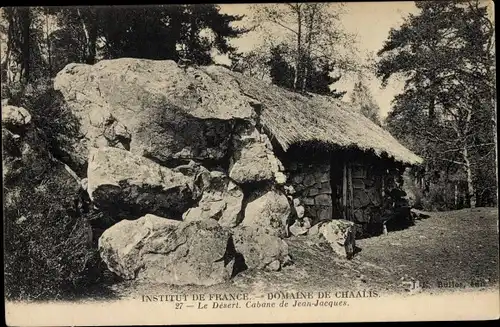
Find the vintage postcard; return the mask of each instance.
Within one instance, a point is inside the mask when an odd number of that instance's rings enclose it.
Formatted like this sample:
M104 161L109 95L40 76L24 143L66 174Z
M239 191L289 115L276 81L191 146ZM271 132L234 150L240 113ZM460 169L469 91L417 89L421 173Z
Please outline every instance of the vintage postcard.
M493 1L465 0L461 1L280 3L131 6L0 7L2 147L4 248L5 318L9 326L228 324L249 323L489 320L500 318L495 27Z

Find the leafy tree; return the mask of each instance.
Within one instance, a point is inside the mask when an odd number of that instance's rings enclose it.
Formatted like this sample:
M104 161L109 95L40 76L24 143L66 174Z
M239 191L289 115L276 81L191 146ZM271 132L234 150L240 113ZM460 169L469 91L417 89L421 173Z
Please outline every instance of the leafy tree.
M446 165L452 164L454 169L463 171L467 185L467 195L472 208L478 202L477 176L484 158L478 151L489 148L490 152L494 144L492 129L483 127L490 125L491 118L495 121L493 76L494 64L492 47L493 25L488 18L487 8L474 1L465 2L447 1L416 2L421 13L408 17L400 28L391 30L388 39L379 53L381 59L378 63L377 74L385 83L394 75L404 76L406 82L404 92L395 98L394 107L388 118L388 125L391 130L427 159L427 170L443 171Z
M232 22L240 20L242 16L229 15L220 13L217 5L208 4L204 5L177 5L114 7L11 7L3 8L2 13L5 23L0 30L6 41L6 54L2 61L2 81L11 83L16 80L25 85L43 76L53 77L66 64L73 62L92 64L101 58L108 59L126 57L153 59L168 59L177 60L182 57L194 64L212 64L212 52L214 48L221 53L230 53L236 51L228 42L228 38L237 37L248 30L230 27Z
M231 62L231 70L236 71L249 76L260 79L264 80L270 76L269 67L269 60L267 50L261 47L258 47L246 53L237 52L231 53L228 56Z
M100 8L99 31L104 42L103 51L105 59L128 57L152 59L177 59L176 48L176 40L178 40L180 33L179 27L175 26L180 20L172 14L177 12L168 6L148 7L137 7L122 7L116 8L112 7ZM170 23L171 18L174 22Z
M2 63L2 69L5 70L4 77L9 81L21 81L26 84L32 81L42 74L41 65L40 49L38 44L40 36L35 25L35 14L34 10L28 7L8 7L3 9L2 18L6 21L7 26L3 28L6 32L6 52L4 61Z
M312 91L323 94L330 93L329 87L324 87L328 82L333 83L339 80L340 76L334 78L330 75L334 67L343 70L353 69L356 65L352 55L346 57L346 50L352 50L353 37L343 31L338 22L342 11L340 6L336 8L334 4L318 3L290 3L284 4L257 5L253 6L255 13L254 21L267 41L268 53L272 53L277 43L284 49L283 56L292 69L293 75L292 89L299 91ZM332 93L338 97L342 94Z
M378 125L381 125L380 117L379 115L380 109L373 97L362 75L358 74L358 80L354 86L350 101L355 106L353 107L358 108L363 115L371 120Z
M294 81L295 71L294 67L288 63L285 57L285 52L287 51L286 46L282 45L280 46L276 46L271 49L271 57L268 63L270 68L270 74L273 84L287 88L292 89Z
M331 75L334 68L332 64L328 62L319 61L316 63L310 58L304 59L303 65L304 65L309 73L306 77L302 75L305 71L298 75L300 79L304 81L301 90L303 92L305 91L319 94L328 95L337 98L344 96L345 91L339 93L336 89L331 90L331 85L338 81L342 77L340 76L332 77ZM295 77L295 67L287 61L287 54L290 52L285 43L274 47L271 50L271 57L268 63L270 71L271 80L275 84L289 89L293 89Z
M96 60L97 44L99 33L99 24L104 8L85 6L87 7L59 7L47 8L47 13L56 16L60 29L54 32L58 34L54 45L56 50L62 47L67 46L66 43L77 46L73 50L67 49L70 56L76 54L79 59L75 62L80 62L90 64L94 64ZM63 51L62 55L68 53ZM59 45L57 41L61 42Z
M237 16L221 14L217 5L205 4L203 5L167 5L146 7L101 8L99 17L100 31L103 37L105 44L104 48L105 58L128 57L135 57L151 59L170 59L177 60L181 57L195 64L205 65L213 63L211 52L214 47L223 54L236 50L228 44L227 39L237 37L246 32L246 30L234 28L230 26L232 22L240 20L243 16ZM212 35L206 35L205 31L210 31Z
M179 8L186 18L182 30L180 41L187 58L194 63L202 65L213 64L211 55L211 51L214 47L218 51L223 54L229 53L230 54L235 52L236 48L232 47L228 42L227 38L235 38L247 32L248 29L230 27L232 22L241 20L243 16L228 15L219 13L220 8L217 5L207 4L201 5L186 5ZM203 35L202 32L207 30L211 31L211 35Z

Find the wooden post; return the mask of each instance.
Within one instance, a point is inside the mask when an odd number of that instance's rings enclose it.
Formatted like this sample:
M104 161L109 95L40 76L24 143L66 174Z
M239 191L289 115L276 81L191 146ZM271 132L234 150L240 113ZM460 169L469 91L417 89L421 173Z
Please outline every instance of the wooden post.
M343 218L347 220L347 166L345 161L344 160L343 167L343 176L342 193L343 199L342 197L343 213Z
M455 209L458 209L458 185L459 184L455 183L454 198Z
M353 202L354 193L353 191L352 172L352 166L350 165L348 165L348 175L349 195L349 215L348 219L349 221L353 221L353 213L354 209Z

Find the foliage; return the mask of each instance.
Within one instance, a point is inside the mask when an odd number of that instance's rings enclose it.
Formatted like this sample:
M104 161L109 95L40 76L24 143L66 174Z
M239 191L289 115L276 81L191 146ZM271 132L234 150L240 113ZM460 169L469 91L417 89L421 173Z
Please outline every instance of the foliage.
M80 122L66 105L62 95L59 91L54 90L52 80L48 79L40 79L35 82L29 84L21 88L13 89L11 85L6 85L1 89L9 94L9 104L26 108L28 108L32 117L32 123L42 132L40 135L46 143L47 150L59 160L69 165L80 176L86 174L86 167L81 166L77 166L72 158L68 157L68 153L75 153L74 144L73 140L79 138Z
M478 189L491 189L495 179L492 153L496 140L496 117L495 104L493 38L494 27L489 18L487 8L476 1L461 2L451 1L428 1L416 3L421 12L416 15L410 15L398 29L391 29L388 39L378 54L381 58L377 65L377 74L385 84L394 75L402 76L405 80L405 87L403 93L395 97L393 108L387 119L387 125L392 133L398 137L408 146L426 159L427 179L429 183L435 174L451 174L460 176L467 185L466 192L470 205L494 203L480 197L486 193Z
M285 54L286 50L287 52L286 46L282 45L280 46L276 46L271 49L271 57L268 63L270 70L270 74L272 82L276 85L291 89L293 88L293 84L295 73L294 68L286 61Z
M227 38L237 37L247 31L241 29L233 28L229 25L243 17L223 14L219 13L219 7L211 4L201 5L169 5L113 8L109 7L64 8L55 11L61 26L66 29L72 29L72 34L78 39L83 41L84 62L91 63L95 61L97 41L102 40L102 56L107 59L123 57L128 57L152 59L168 59L177 60L181 57L195 64L205 65L213 63L211 52L213 47L222 53L229 53L235 50L227 43ZM207 30L212 32L212 37L205 35Z
M331 85L338 81L341 77L337 72L351 70L355 67L354 55L345 55L352 49L353 37L343 31L338 22L343 8L331 4L311 3L290 3L286 4L268 4L251 6L255 14L253 18L255 30L260 33L264 42L254 50L237 58L237 62L232 64L240 71L263 78L268 70L272 83L300 92L310 92L340 97L346 93L330 89ZM256 65L259 67L255 73Z
M29 300L59 297L76 290L77 286L88 277L83 273L89 260L95 255L91 247L90 226L81 205L78 183L67 173L60 163L50 159L45 147L45 139L40 131L34 129L21 136L23 144L18 149L7 142L16 142L12 139L3 138L3 153L4 161L12 163L4 174L4 242L6 298Z
M3 137L3 160L6 170L4 174L4 220L5 272L6 298L16 300L28 300L67 297L85 289L82 284L88 285L101 276L101 268L95 264L100 262L97 250L90 237L92 233L90 223L95 213L88 211L88 197L55 157L64 162L71 161L62 154L74 152L66 148L72 146L67 137L76 133L78 129L77 121L63 103L61 94L53 89L50 80L40 79L20 89L12 89L8 91L12 96L9 100L10 104L28 108L32 117L32 126L20 135L20 142L8 137ZM4 129L2 135L9 136Z
M45 74L42 55L39 45L41 34L38 27L39 22L36 15L36 12L26 7L9 7L2 10L2 17L6 23L2 28L2 33L6 33L6 39L5 58L1 64L2 83L4 83L16 80L24 84L34 81Z
M368 118L375 123L380 126L381 124L379 113L380 109L372 95L361 74L358 75L358 80L355 84L353 90L351 94L351 102L354 106L354 107L359 109L361 114Z
M332 77L331 75L333 68L332 64L320 61L316 64L310 59L304 59L304 66L307 66L308 75L306 76L299 75L299 80L301 80L305 83L301 90L303 91L326 95L329 95L336 98L342 97L346 92L337 92L335 89L331 90L330 86L339 80L342 76ZM286 58L287 52L286 45L282 45L271 48L271 57L268 63L270 71L270 76L273 83L279 86L291 89L293 89L295 74L295 67L288 63Z
M191 64L207 65L213 63L212 56L213 49L223 54L236 51L227 41L248 31L245 29L233 28L230 23L240 20L243 16L234 16L220 13L218 5L204 4L202 5L178 5L111 7L82 6L78 7L12 7L3 9L2 15L7 22L0 32L6 35L7 46L5 58L2 58L2 82L21 81L24 86L42 76L52 77L67 64L73 62L92 64L102 58L107 59L130 57L150 59L183 59Z
M270 76L269 62L270 60L269 53L267 52L267 48L257 47L252 50L245 53L237 52L230 54L229 58L231 62L231 69L238 72L258 79L265 80Z

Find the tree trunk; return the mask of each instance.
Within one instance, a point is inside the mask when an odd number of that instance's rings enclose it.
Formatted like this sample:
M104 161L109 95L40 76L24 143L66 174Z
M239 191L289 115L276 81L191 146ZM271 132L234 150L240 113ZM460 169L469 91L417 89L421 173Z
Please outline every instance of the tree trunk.
M301 9L298 4L297 7L297 20L298 24L297 41L297 53L295 67L294 78L293 87L296 91L298 84L298 80L300 65L302 58L301 40L302 36L302 20Z
M464 146L462 154L463 154L463 158L465 163L464 168L466 173L467 179L467 188L470 205L471 209L476 207L476 196L473 181L472 174L472 170L470 161L467 147L465 146Z
M48 73L51 78L52 76L52 57L50 40L49 23L49 16L46 12L45 15L46 39L47 51Z
M305 57L309 59L312 65L311 51L312 45L312 38L314 30L314 21L316 14L317 4L311 4L309 15L308 19L309 19L307 27L307 38L306 36L307 49L305 55ZM308 76L310 72L309 73L308 68L306 65L304 72L302 83L302 90L304 93L306 89Z
M499 181L498 176L498 151L497 128L497 114L496 91L496 82L494 73L491 70L491 66L488 69L488 76L490 79L490 83L494 86L494 90L490 96L490 104L492 111L492 119L491 117L492 123L493 135L495 151L495 171L496 185L498 186ZM496 206L498 207L499 194L498 193L498 187L496 187Z
M302 80L302 92L305 92L307 83L308 70L307 65L304 69L304 72Z
M86 63L89 64L94 64L96 60L96 47L98 31L97 21L98 23L97 10L99 9L93 8L90 9L90 18L91 20L89 28L88 52L88 55L86 59Z
M85 44L84 55L82 59L85 61L86 57L87 59L88 54L87 49L88 51L89 36L89 32L85 23L85 21L82 16L80 9L77 8L77 13L81 23L85 38Z
M31 15L30 8L19 8L20 12L21 19L22 37L22 75L24 78L25 85L31 81L31 69L30 65L31 57L31 44L30 40L31 36L30 30L31 24Z
M495 164L496 183L497 187L499 182L498 177L498 152L497 131L497 107L495 99L494 98L492 102L493 110L493 132L494 136L495 156ZM499 198L498 191L498 186L496 189L496 205L498 208L498 202Z
M13 82L13 73L11 67L10 55L11 53L11 41L10 43L8 39L7 42L7 48L6 50L5 61L1 63L5 72L5 76L6 80L1 82L5 82L7 84L9 84Z
M354 210L354 195L352 177L352 167L349 163L348 166L348 175L349 195L349 201L348 205L349 207L349 211L348 220L353 222L354 218L353 214Z
M188 58L193 62L191 63L197 64L197 50L196 33L198 28L194 14L191 14L190 22L189 41L189 46L187 50L188 54L186 54Z
M347 180L347 165L345 161L343 163L343 167L342 186L342 197L343 215L343 219L347 220L348 218L347 205L347 189L348 185Z

